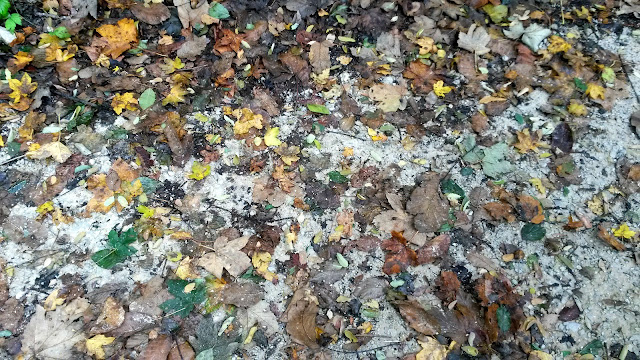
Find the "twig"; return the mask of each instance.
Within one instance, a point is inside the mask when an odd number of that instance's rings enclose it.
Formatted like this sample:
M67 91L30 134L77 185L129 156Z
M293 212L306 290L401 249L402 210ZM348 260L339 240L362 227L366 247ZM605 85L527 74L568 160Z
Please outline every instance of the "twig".
M335 131L327 130L326 129L325 133L330 133L334 134L347 136L356 139L363 141L367 141L367 140L356 136L351 134Z
M58 94L63 97L71 100L76 101L89 106L99 108L102 106L100 105L94 104L90 102L79 98L75 96L69 95L63 92L59 92Z
M386 345L379 346L374 348L362 350L347 350L335 349L327 347L328 350L341 353L350 354L356 354L365 353L369 352L374 351L388 347L396 346L398 345L402 345L402 343L400 342L393 342Z
M0 166L7 164L12 162L23 158L27 156L24 153L23 155L17 156L6 160L0 163Z

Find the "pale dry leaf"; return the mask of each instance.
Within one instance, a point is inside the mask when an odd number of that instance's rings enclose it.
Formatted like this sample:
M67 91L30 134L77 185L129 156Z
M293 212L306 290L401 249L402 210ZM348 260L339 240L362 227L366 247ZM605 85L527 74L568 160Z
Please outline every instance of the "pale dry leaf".
M140 3L136 3L129 9L139 20L148 24L155 25L160 24L169 18L171 14L167 6L162 3L154 3L147 5Z
M403 236L412 243L421 246L425 244L427 240L426 234L418 232L413 225L413 216L407 214L402 205L401 198L398 194L390 193L386 193L387 199L394 210L385 211L376 216L373 220L374 225L381 231L384 233L399 232L403 233Z
M179 58L194 60L199 56L200 56L205 49L207 45L210 41L207 36L203 36L199 37L194 35L192 38L185 41L176 53Z
M248 242L250 236L244 236L233 240L229 240L225 237L219 237L214 244L214 251L205 254L199 259L198 264L218 278L222 278L223 270L226 269L232 276L237 277L242 274L245 270L251 266L251 259L241 250Z
M51 157L57 162L62 163L66 161L72 154L68 147L58 141L48 143L41 146L36 150L27 152L26 156L31 159L43 159Z
M384 112L394 112L402 108L402 98L407 89L399 85L383 84L376 84L370 88L368 96L373 100L379 102L378 107Z
M471 52L474 52L478 55L482 55L488 53L490 50L487 45L491 39L490 35L487 32L483 27L479 27L478 28L476 24L472 24L467 33L460 32L458 40L458 46L462 48Z
M289 335L295 342L306 346L313 349L318 348L316 332L316 318L318 311L318 299L312 293L310 289L306 288L301 288L295 292L290 303L282 317L282 320L287 323L286 330Z
M35 313L31 318L24 331L22 343L22 352L28 356L32 356L36 358L49 359L69 359L73 358L72 353L73 348L76 343L85 339L85 335L82 330L83 322L77 320L82 317L85 311L89 309L89 302L83 298L77 298L67 305L62 307L58 307L55 311L45 312L44 308L38 305Z
M280 326L274 313L270 310L267 302L263 300L246 309L242 308L238 310L238 318L247 330L257 323L267 336L270 336L280 331Z
M176 7L178 11L178 16L184 29L189 28L198 24L203 25L202 20L201 21L203 15L208 15L210 5L209 5L208 1L200 1L198 5L195 9L191 7L191 0L173 0L173 3Z
M316 41L311 44L310 48L309 57L309 61L312 66L315 73L322 73L325 69L329 69L331 65L329 47L332 43L328 41L318 42Z
M246 307L254 305L263 299L264 293L261 287L257 284L253 282L244 282L242 283L232 283L225 286L221 292L221 301L225 304L230 304L241 307Z

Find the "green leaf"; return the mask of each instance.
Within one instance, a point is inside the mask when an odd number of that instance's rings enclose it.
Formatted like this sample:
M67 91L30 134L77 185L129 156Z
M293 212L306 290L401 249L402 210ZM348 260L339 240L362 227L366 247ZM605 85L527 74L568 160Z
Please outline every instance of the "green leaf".
M62 26L60 26L53 30L53 32L50 33L62 40L65 40L71 37L70 33L69 32L66 27Z
M527 223L522 227L521 232L521 236L523 240L528 241L538 241L544 238L546 234L546 230L541 224L537 224Z
M92 260L99 266L106 269L110 269L117 264L125 261L130 256L136 253L138 251L129 245L137 240L137 234L133 228L131 228L119 235L115 230L111 230L108 235L108 242L109 248L101 250L92 255Z
M12 336L12 332L8 330L3 330L1 331L0 332L0 337L8 337Z
M580 352L580 355L593 354L604 347L602 342L600 340L596 339L587 344Z
M503 174L511 172L513 169L513 165L511 162L504 160L504 159L509 151L509 147L505 142L500 142L484 150L484 157L482 161L483 172L488 176L492 178L499 178Z
M148 194L150 193L154 193L160 185L160 182L156 180L146 177L140 177L136 179L141 181L144 193Z
M20 15L16 13L13 13L6 19L5 24L5 28L12 33L14 33L17 25L21 25L22 24Z
M230 13L229 12L222 4L218 3L214 3L209 9L209 15L214 18L219 19L226 19L230 17Z
M615 73L613 69L609 67L605 67L602 72L601 77L606 83L614 83L614 82L616 78Z
M336 183L346 183L348 180L348 178L340 173L339 171L333 171L328 173L328 176L330 180Z
M511 317L508 308L503 305L500 305L496 312L498 326L502 332L506 332L510 329L511 325Z
M195 288L188 293L184 292L185 287L192 283L188 281L175 279L173 280L169 280L167 284L169 293L171 293L176 298L165 301L159 307L168 314L177 315L185 317L196 307L194 306L203 302L206 298L206 289L204 285L197 282Z
M0 0L0 19L4 19L8 17L9 15L10 4L9 0Z
M587 86L581 79L576 77L575 79L574 77L574 83L577 89L583 92L584 92L587 90Z
M463 189L459 186L452 180L448 179L441 182L440 187L443 194L445 194L452 193L457 195L461 198L465 198L465 193Z
M520 124L524 124L525 122L523 115L519 114L515 114L515 120Z
M315 104L307 104L307 108L312 112L316 113L329 115L331 113L330 112L325 105Z
M497 5L497 6L490 4L485 5L481 8L490 16L492 22L497 24L502 22L508 15L508 7L505 5Z
M141 109L145 110L150 107L155 103L156 99L156 95L153 89L149 88L148 88L141 94L138 100L139 106L140 104Z

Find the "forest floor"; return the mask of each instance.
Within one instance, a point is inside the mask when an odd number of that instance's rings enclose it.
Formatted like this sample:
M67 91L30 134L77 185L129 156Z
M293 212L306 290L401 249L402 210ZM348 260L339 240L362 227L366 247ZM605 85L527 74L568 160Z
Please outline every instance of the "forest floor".
M386 1L233 0L219 3L206 0L80 0L0 1L3 79L0 83L0 358L13 359L530 359L636 359L640 358L640 41L640 1L519 1L478 0Z

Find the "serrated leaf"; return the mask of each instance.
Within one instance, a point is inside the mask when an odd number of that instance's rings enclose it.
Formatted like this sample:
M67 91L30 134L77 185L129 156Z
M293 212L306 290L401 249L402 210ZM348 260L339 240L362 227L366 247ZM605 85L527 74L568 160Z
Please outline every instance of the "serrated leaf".
M0 19L2 19L7 18L9 14L8 13L11 5L10 4L9 0L0 0Z
M137 240L137 234L133 228L131 228L119 235L115 230L111 230L108 236L108 242L109 248L101 250L92 255L92 260L99 266L106 269L110 269L119 263L123 262L128 257L136 253L138 250L128 245Z
M315 104L307 104L307 108L312 112L316 113L329 115L331 113L325 105Z
M209 15L214 18L219 19L226 19L230 17L230 14L226 7L219 3L214 3L209 9Z
M58 26L53 32L50 33L52 34L59 38L59 39L64 40L68 39L71 36L69 32L66 27L62 26Z
M138 100L138 103L140 107L144 110L145 110L150 107L155 103L156 99L156 94L153 89L149 88L144 91L140 96Z
M206 299L206 289L204 285L184 280L172 279L167 282L168 291L175 297L160 304L160 308L168 314L177 315L185 318L194 308ZM194 288L189 291L185 292L185 288Z
M540 224L527 223L523 226L521 230L521 236L523 240L528 241L538 241L544 238L546 234L546 229Z

